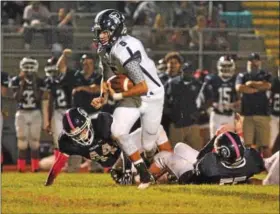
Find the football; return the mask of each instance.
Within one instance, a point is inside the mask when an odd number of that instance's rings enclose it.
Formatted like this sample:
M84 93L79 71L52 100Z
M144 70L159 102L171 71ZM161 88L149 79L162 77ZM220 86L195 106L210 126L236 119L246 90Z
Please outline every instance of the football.
M111 77L107 80L107 83L110 83L112 88L113 89L117 92L122 92L127 91L134 86L134 84L126 75L122 74L118 74Z

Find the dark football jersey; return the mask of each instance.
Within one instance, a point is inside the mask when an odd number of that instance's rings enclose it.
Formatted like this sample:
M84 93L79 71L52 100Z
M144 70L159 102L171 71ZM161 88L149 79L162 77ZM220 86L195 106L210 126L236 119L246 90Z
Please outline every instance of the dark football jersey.
M85 91L78 91L80 92L76 92L73 96L73 103L72 103L74 107L82 107L87 113L91 114L96 112L96 109L92 107L91 102L92 100L100 95L100 93L94 94L89 93ZM86 79L84 78L83 71L76 71L74 76L75 80L75 83L74 87L85 86L89 86L93 84L100 85L102 77L100 74L94 73L92 74L90 78Z
M111 133L110 128L113 120L111 115L107 113L102 112L99 113L91 120L94 131L94 142L89 146L83 146L77 143L64 133L60 137L58 141L59 145L59 150L63 153L70 155L80 155L86 158L97 161L104 167L112 167L118 159L121 153L121 151L117 144L111 137Z
M50 92L53 98L54 102L54 108L57 109L62 109L69 108L71 107L72 99L72 92L74 85L75 80L74 76L74 72L70 71L61 74L57 77L53 78L54 77L46 77L45 81L46 83L47 88Z
M207 84L211 85L213 92L213 102L218 104L221 105L225 104L226 105L237 101L237 93L235 89L235 82L236 76L234 76L228 80L226 81L224 80L219 76L215 74L214 75L210 75L206 76L205 80ZM227 107L223 108L219 108L219 109L214 107L214 111L220 114L229 115L233 113L232 109Z
M280 116L280 80L278 78L274 78L272 83L271 92L271 111L272 115L276 116Z
M256 174L260 173L261 171L265 170L263 160L258 152L254 149L245 149L244 155L244 159L239 166L230 167L221 162L217 154L213 153L212 152L208 153L195 164L195 169L196 175L194 178L194 183L207 183L226 184L230 184L247 183L249 178Z
M43 91L47 89L46 88L44 80L38 77L36 82L37 86L37 89L34 89L33 83L30 81L24 80L25 82L22 94L22 99L18 101L17 106L18 109L27 110L31 110L40 109L41 107L41 100L36 100L35 95L35 90L39 90ZM20 77L18 76L16 76L12 78L10 82L10 88L17 89L19 89L20 85Z

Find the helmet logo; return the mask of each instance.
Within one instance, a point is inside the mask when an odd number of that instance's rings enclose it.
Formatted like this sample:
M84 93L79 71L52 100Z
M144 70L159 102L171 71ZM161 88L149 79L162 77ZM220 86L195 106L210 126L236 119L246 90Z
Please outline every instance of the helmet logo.
M81 108L77 108L78 112L85 117L87 117L88 116L86 111L85 110Z
M113 19L115 24L121 23L120 22L120 18L121 18L119 13L115 12L111 12L113 13L109 14L109 17Z
M220 147L221 155L221 156L225 158L229 158L230 156L230 151L226 146L222 146Z

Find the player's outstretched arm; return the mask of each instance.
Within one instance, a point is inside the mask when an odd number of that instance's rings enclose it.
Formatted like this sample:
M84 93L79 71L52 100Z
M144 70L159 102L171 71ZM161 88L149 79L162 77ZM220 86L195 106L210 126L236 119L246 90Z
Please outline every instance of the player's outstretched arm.
M55 162L50 171L47 179L45 183L45 186L49 186L53 184L54 180L60 172L61 170L64 166L67 161L69 156L66 154L59 152L59 153L56 160L55 161Z
M57 63L58 70L62 73L65 73L67 70L67 57L68 57L72 54L72 50L70 49L64 49L62 54L58 60Z

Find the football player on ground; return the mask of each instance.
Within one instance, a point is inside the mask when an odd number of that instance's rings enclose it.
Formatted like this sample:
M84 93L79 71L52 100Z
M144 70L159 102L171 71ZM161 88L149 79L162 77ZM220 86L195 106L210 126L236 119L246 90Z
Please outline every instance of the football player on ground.
M71 107L74 76L70 72L60 73L57 66L57 59L53 57L48 59L44 69L46 76L45 81L46 87L49 93L48 100L44 101L47 103L43 105L44 111L43 110L44 119L44 129L51 133L53 137L55 150L54 154L57 158L58 150L57 152L58 144L58 138L63 129L62 124L62 118L68 108L69 109Z
M221 184L219 185L229 184L248 183L250 178L254 175L259 173L265 170L264 162L259 153L255 150L251 148L246 149L240 137L236 134L232 132L224 132L212 138L206 146L199 152L187 145L182 143L177 143L174 149L174 153L159 152L155 157L155 162L151 165L150 170L152 174L158 177L163 169L168 169L176 176L180 184L188 184L192 183L197 184Z
M44 82L42 79L37 76L39 65L37 60L29 57L24 57L20 62L20 74L12 78L9 85L14 91L14 97L17 102L17 111L15 117L15 124L18 142L18 160L17 165L19 172L25 172L27 153L28 144L31 149L31 166L32 172L37 172L39 168L39 143L41 131L42 124L41 107L41 101L46 98L44 93L45 89Z
M112 127L112 133L119 143L121 147L129 157L139 172L141 183L138 188L147 188L153 179L140 155L140 154L134 141L129 133L131 128L140 116L142 129L142 137L141 141L147 157L154 155L153 147L160 124L162 116L164 97L164 88L157 74L157 70L155 64L148 56L141 42L137 39L127 34L127 29L124 22L126 17L118 11L113 9L107 9L98 13L95 18L93 27L94 39L97 43L98 47L97 51L102 63L103 69L103 75L102 92L100 97L93 99L92 104L95 108L101 108L108 100L108 95L115 100L119 102L113 114L114 120ZM126 74L135 85L127 91L117 93L111 88L110 84L106 88L106 81L114 74Z
M63 131L60 136L58 142L60 152L50 172L45 185L47 186L52 184L54 180L66 162L69 155L80 155L86 158L99 162L104 167L112 167L116 164L122 153L120 148L111 134L111 126L113 122L113 118L110 114L103 112L98 113L90 117L82 108L72 108L67 110L62 120L63 122ZM123 155L124 166L122 174L116 170L112 170L112 176L115 181L120 184L132 184L131 162L127 159L125 155ZM159 151L173 151L162 126L161 125L155 142L152 147L159 149ZM141 151L141 129L138 129L131 134L133 141L138 142L137 146Z
M235 72L235 62L231 57L227 56L221 56L217 63L217 67L218 73L216 74L211 74L207 76L205 80L207 84L211 85L213 92L213 109L210 115L210 122L209 120L210 128L210 137L213 138L217 130L220 126L224 124L228 124L234 126L235 116L235 110L238 106L239 102L238 103L237 93L235 89L235 81L236 77Z

